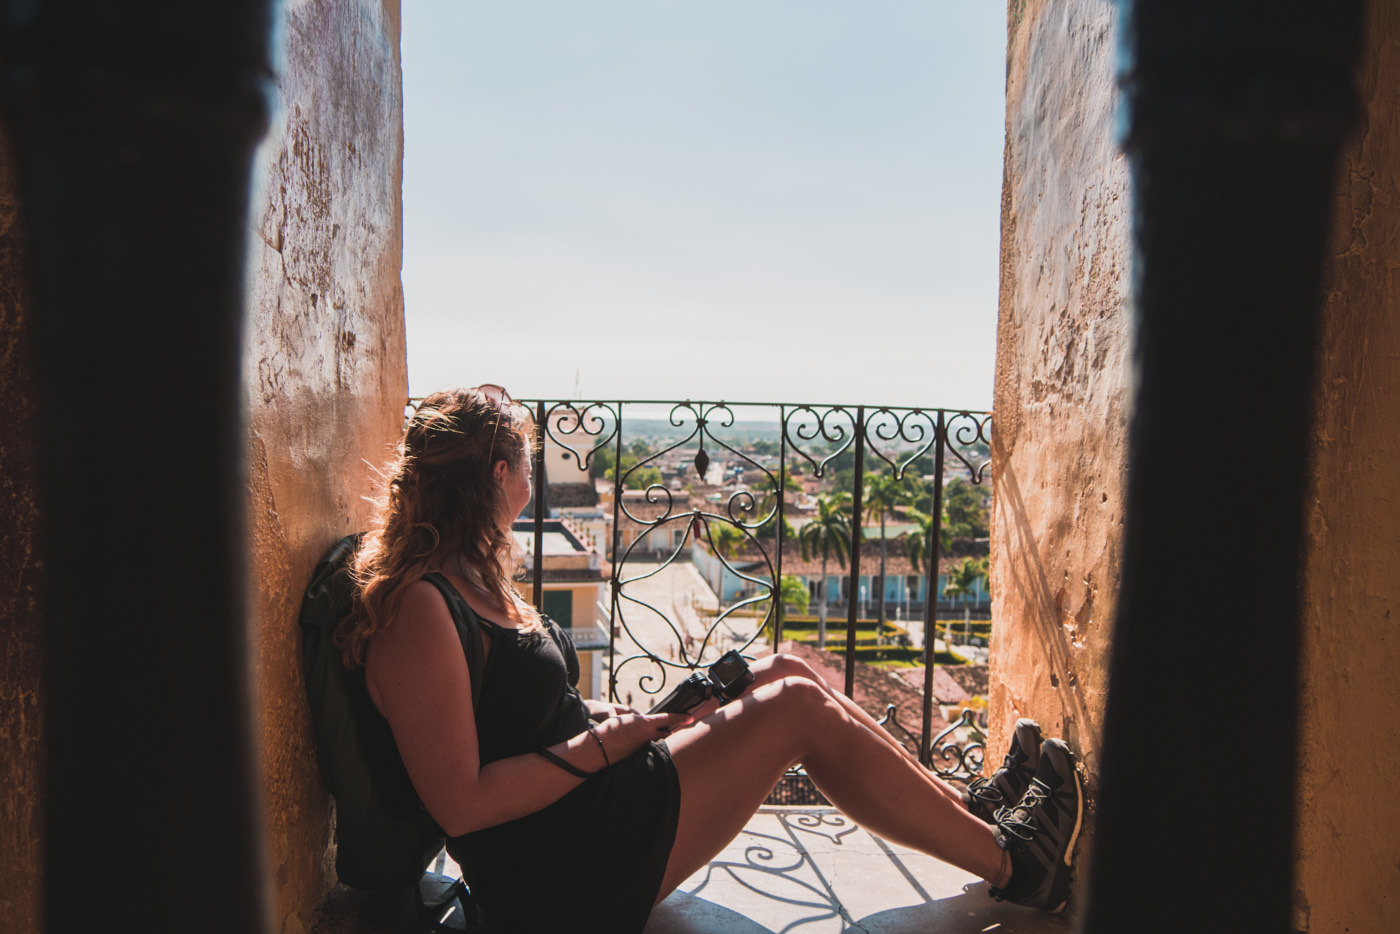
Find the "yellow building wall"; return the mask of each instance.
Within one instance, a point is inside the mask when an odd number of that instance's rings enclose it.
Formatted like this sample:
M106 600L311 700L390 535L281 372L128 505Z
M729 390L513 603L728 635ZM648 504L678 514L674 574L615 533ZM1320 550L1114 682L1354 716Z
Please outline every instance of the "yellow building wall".
M1400 931L1400 801L1394 793L1395 776L1400 775L1400 500L1400 170L1400 9L1395 4L1369 3L1364 61L1357 81L1363 112L1342 161L1337 187L1319 347L1313 483L1307 529L1304 606L1296 926L1316 933Z
M570 601L572 617L571 625L581 627L596 624L598 619L597 603L603 592L603 582L588 582L544 584L545 593L553 593L566 590L570 593ZM533 586L527 582L517 582L517 589L527 602L533 602Z
M572 602L573 624L580 627L594 625L598 620L597 604L602 592L601 586L595 582L572 589Z
M572 589L573 595L572 603L573 623L577 628L601 624L606 631L606 617L601 617L596 605L604 592L603 584L590 583ZM581 672L578 688L584 698L605 699L607 690L606 676L601 669L595 672L594 657L607 654L593 651L579 652Z

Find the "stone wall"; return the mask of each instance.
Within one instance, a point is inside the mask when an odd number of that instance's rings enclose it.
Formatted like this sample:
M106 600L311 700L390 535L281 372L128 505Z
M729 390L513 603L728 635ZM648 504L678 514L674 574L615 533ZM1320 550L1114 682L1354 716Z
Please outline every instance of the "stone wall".
M1316 407L1315 444L1304 586L1302 723L1297 924L1302 931L1400 931L1400 862L1392 829L1400 825L1400 806L1390 786L1400 769L1400 556L1400 355L1400 80L1400 8L1379 2L1370 4L1365 56L1357 85L1364 113L1340 167L1334 210L1331 255L1326 271Z
M271 128L256 161L260 185L252 202L245 363L248 416L251 645L257 674L271 895L275 932L300 932L334 877L329 800L317 774L300 669L297 617L300 594L318 557L336 538L367 525L374 465L380 465L400 431L407 384L401 281L402 94L399 54L400 0L294 0L282 6L276 102Z
M1012 0L1009 6L1007 117L1002 213L1002 249L993 435L994 497L991 576L996 637L991 658L990 755L998 764L1016 717L1036 718L1047 735L1064 737L1083 763L1089 801L1093 800L1120 565L1129 388L1129 251L1128 171L1113 131L1117 99L1115 13L1109 0ZM1087 879L1088 846L1081 847L1079 881Z
M1129 378L1127 171L1113 133L1114 12L1106 2L1011 0L1001 298L995 399L993 574L997 636L992 662L992 748L1001 749L1012 718L1029 715L1070 741L1086 767L1091 803L1117 586ZM1400 923L1400 865L1384 829L1400 823L1400 807L1386 791L1400 767L1400 648L1394 614L1400 611L1400 499L1395 494L1400 445L1400 316L1396 258L1400 253L1400 11L1371 3L1359 89L1364 112L1339 173L1319 349L1313 475L1305 559L1296 924L1303 931L1390 930Z
M256 675L270 891L275 932L305 932L322 896L334 880L330 802L317 774L301 680L296 622L299 595L320 552L339 536L366 525L373 475L400 431L407 384L401 282L402 93L399 54L400 0L294 0L280 5L279 52L272 126L255 162L259 185L251 204L245 356L247 401L252 667ZM0 756L4 771L0 808L0 910L7 932L38 932L42 891L42 701L40 577L35 472L35 390L28 354L28 306L24 293L24 245L9 147L0 137L0 513Z
M37 394L31 354L31 310L26 288L25 239L19 210L14 162L8 140L0 129L0 518L0 764L0 882L0 911L6 930L21 934L40 930L42 843L42 739L42 564L38 557L40 516L37 498Z

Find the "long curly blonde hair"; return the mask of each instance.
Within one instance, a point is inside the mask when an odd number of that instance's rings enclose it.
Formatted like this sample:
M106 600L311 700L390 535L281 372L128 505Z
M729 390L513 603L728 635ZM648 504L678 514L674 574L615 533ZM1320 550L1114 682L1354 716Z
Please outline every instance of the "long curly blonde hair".
M461 571L501 606L516 606L527 631L541 627L539 614L521 598L512 581L514 541L501 516L510 507L492 469L502 459L513 469L522 469L533 453L533 429L526 409L494 400L478 389L457 389L435 393L424 399L410 418L394 457L385 470L385 487L372 528L365 534L352 566L359 597L355 611L339 626L337 637L347 667L363 666L368 640L385 629L396 614L406 589L429 572L448 568Z

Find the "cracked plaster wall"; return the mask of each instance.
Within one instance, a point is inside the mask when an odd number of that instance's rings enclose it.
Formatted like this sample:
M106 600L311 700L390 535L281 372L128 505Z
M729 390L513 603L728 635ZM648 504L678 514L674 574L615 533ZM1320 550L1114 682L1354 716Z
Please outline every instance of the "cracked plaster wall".
M1400 769L1400 565L1400 275L1400 10L1394 4L1370 3L1364 55L1357 84L1362 109L1358 129L1343 154L1335 197L1330 259L1326 267L1314 433L1313 486L1308 506L1304 586L1299 854L1295 919L1299 930L1324 932L1400 930L1400 847L1393 831L1400 826L1400 805L1390 787Z
M301 676L297 622L300 596L317 558L335 539L367 525L374 466L382 464L401 428L407 383L401 278L402 97L399 0L301 0L283 4L273 123L255 161L258 187L252 201L245 362L249 441L250 627L257 689L273 932L304 932L322 895L334 880L330 802L318 776Z
M1016 717L1032 716L1048 735L1065 738L1083 765L1090 810L1077 879L1087 880L1096 772L1120 565L1130 352L1128 171L1114 134L1116 46L1114 5L1106 0L1012 0L1008 9L1007 131L1003 185L1001 284L994 403L992 573L996 635L991 663L990 762L999 760Z

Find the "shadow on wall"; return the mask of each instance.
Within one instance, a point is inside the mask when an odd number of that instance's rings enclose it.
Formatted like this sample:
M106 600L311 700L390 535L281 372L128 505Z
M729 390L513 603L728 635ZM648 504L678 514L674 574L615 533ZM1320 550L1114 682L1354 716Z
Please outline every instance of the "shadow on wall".
M997 636L998 678L1013 692L1013 702L1026 715L1044 718L1046 711L1024 709L1017 683L1031 685L1046 676L1059 702L1060 731L1083 765L1086 795L1092 803L1096 786L1095 776L1101 726L1078 687L1075 662L1070 652L1069 638L1062 623L1062 613L1051 584L1010 457L1000 449L995 455L998 468L994 473L995 496L1003 532L997 547L1005 552L997 567L1011 577L997 582L1000 605ZM1042 718L1041 725L1053 734L1057 727ZM1014 594L1020 602L1013 604L1009 596Z

